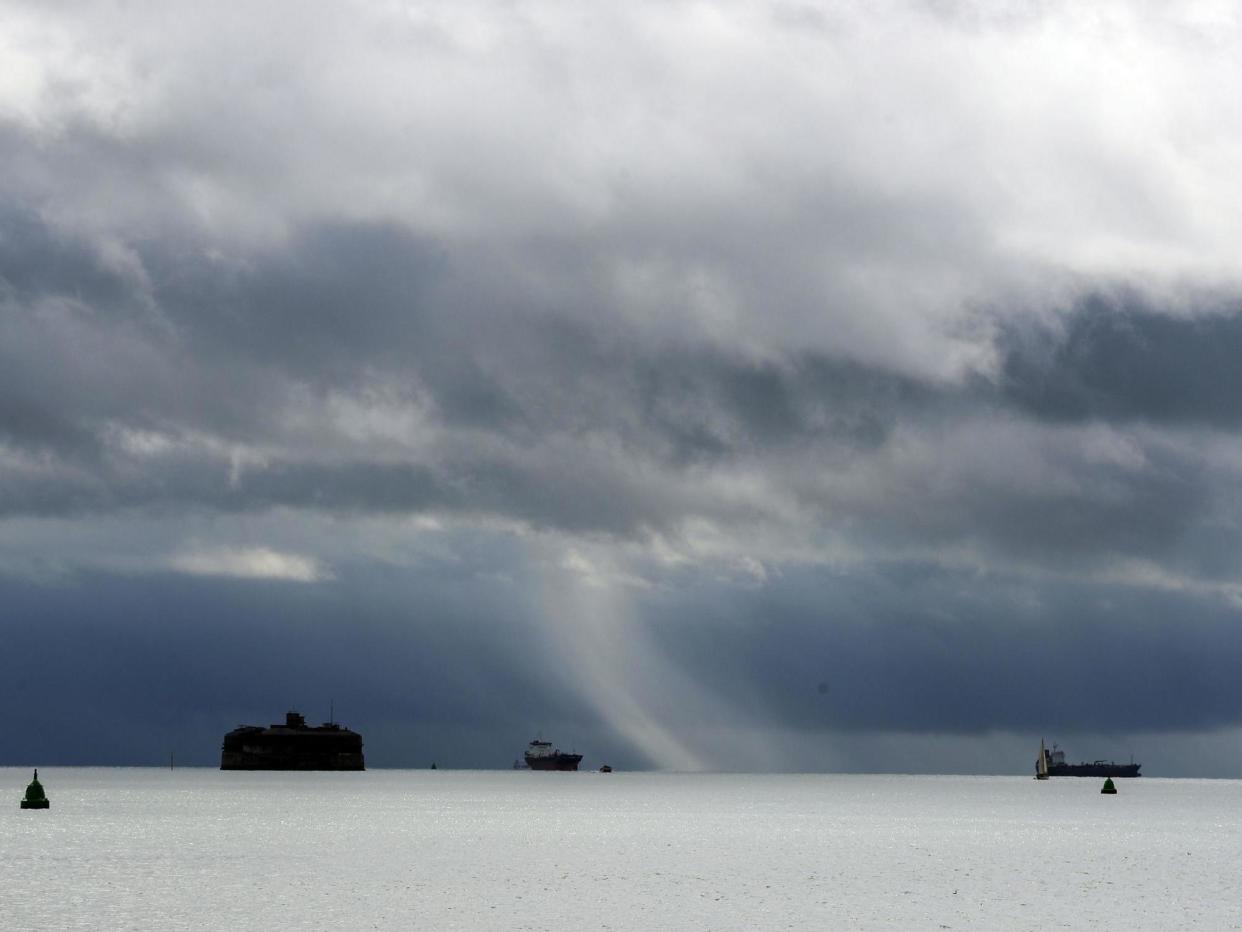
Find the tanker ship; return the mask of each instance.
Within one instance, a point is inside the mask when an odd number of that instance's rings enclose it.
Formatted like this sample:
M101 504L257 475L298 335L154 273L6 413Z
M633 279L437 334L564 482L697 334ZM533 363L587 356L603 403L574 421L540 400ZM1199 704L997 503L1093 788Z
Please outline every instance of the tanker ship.
M543 741L538 738L530 742L524 756L526 764L532 770L576 771L583 755L577 754L568 754L554 748L551 742Z

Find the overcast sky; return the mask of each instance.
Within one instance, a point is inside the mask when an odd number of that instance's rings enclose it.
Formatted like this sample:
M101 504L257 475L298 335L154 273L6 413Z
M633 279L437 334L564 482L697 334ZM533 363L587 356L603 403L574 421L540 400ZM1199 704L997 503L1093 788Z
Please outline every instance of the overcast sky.
M362 730L372 766L508 766L536 733L620 768L1028 772L1042 736L1075 759L1134 756L1150 775L1242 776L1242 123L1242 34L1233 3L685 2L0 3L0 695L8 720L0 764L217 762L220 735L240 722L277 721L290 706Z

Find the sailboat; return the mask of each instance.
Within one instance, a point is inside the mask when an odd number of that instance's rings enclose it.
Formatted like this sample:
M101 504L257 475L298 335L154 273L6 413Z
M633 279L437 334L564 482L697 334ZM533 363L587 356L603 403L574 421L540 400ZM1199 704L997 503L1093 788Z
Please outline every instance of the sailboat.
M1036 771L1035 778L1038 780L1045 780L1049 779L1047 751L1046 751L1044 741L1041 737L1041 742L1039 754L1036 765Z

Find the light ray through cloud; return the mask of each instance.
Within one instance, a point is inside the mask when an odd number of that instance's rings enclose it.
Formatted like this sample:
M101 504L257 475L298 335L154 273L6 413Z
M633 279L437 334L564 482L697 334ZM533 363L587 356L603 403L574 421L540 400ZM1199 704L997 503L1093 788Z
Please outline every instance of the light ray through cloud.
M546 623L544 635L551 653L559 659L562 672L599 717L624 738L656 768L678 771L699 771L712 769L708 759L663 723L657 708L679 708L685 703L700 703L705 698L644 641L640 630L633 624L625 591L625 584L575 550L562 559L545 563L541 581L542 607Z

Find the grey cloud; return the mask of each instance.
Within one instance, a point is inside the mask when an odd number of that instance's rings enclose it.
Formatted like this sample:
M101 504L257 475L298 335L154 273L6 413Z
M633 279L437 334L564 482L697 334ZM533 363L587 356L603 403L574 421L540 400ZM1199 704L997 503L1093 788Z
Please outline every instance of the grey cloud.
M800 729L940 731L1038 727L1037 682L1053 676L1052 718L1061 727L1188 730L1236 725L1222 664L1237 654L1228 597L1239 578L1238 439L1236 181L1211 154L1235 149L1236 125L1215 93L1235 74L1233 36L1210 48L1179 12L1108 18L1109 30L1079 30L1071 4L982 14L965 4L893 4L882 12L739 2L704 31L699 6L629 7L570 20L538 2L521 10L429 3L410 10L361 5L311 11L284 5L249 11L175 5L164 12L12 4L11 81L0 94L0 534L6 563L109 565L77 540L114 526L128 563L105 574L106 618L129 645L200 650L218 613L245 611L271 645L282 629L270 619L363 611L348 672L358 682L380 665L370 706L406 713L386 651L415 655L417 638L453 659L464 688L417 668L471 711L461 722L444 710L420 723L482 730L502 703L486 687L532 692L539 716L571 702L558 685L545 695L505 660L508 632L478 620L510 601L535 600L559 559L482 558L521 592L428 596L427 611L454 631L393 632L407 588L377 570L412 515L450 526L455 556L511 534L532 552L602 548L598 584L660 625L651 636L710 692L736 690ZM284 546L340 573L305 592L148 577L196 526L210 544L260 546L282 520ZM45 666L104 693L122 663L81 620L88 601L50 589L19 592L20 604L98 652L103 673L91 680L86 657ZM784 685L822 651L849 701L811 714ZM147 584L163 607L201 596L213 609L186 613L186 642L125 619ZM1132 695L1145 677L1170 701L1110 710L1102 693ZM211 703L205 676L177 658L193 702ZM855 577L803 577L841 559ZM1037 612L996 578L1025 580ZM1145 95L1118 92L1132 73L1148 76ZM110 716L150 699L117 694ZM674 720L680 694L655 692ZM565 714L607 730L607 715ZM628 677L643 692L655 666ZM1160 615L1188 619L1178 635Z
M299 239L289 250L239 271L184 249L139 252L157 295L160 325L146 325L137 296L105 271L85 243L58 240L28 213L13 215L11 238L70 260L83 274L63 279L30 275L25 255L13 248L0 255L0 266L15 285L5 311L10 356L7 431L17 443L57 422L84 442L114 425L181 435L198 430L240 443L272 438L278 448L271 482L277 485L312 464L280 466L279 444L292 438L273 423L295 404L323 405L327 391L353 392L373 381L397 386L397 401L427 402L445 428L490 431L523 449L557 438L611 437L624 454L679 462L757 452L816 435L864 445L880 443L901 398L919 395L917 383L820 357L790 364L751 362L703 348L651 348L628 333L596 334L581 322L545 314L493 326L469 290L468 269L450 276L432 250L393 227L325 228ZM167 459L172 495L176 495L175 471L206 466ZM265 497L261 468L249 483L258 502ZM367 465L345 456L340 477ZM499 476L481 451L479 474ZM391 487L392 483L359 482L357 491ZM87 462L105 474L96 449ZM348 506L348 496L324 504ZM370 507L384 508L382 491ZM25 396L32 411L16 407Z
M441 248L391 224L332 224L301 232L287 248L255 258L213 261L199 253L170 258L156 254L153 258L163 309L203 353L223 355L241 365L252 363L315 383L348 384L370 365L381 370L398 367L405 360L416 363L421 345L431 337L432 315L453 315L455 307L433 306L429 295L443 261ZM434 358L435 346L426 354Z
M1183 320L1086 307L1070 316L1064 335L1041 331L1006 335L999 379L946 386L814 351L762 360L704 345L656 344L614 321L596 328L562 308L530 306L537 294L474 291L476 251L462 255L389 225L324 225L299 235L284 248L233 266L174 242L138 250L157 299L155 323L82 242L55 237L29 214L16 213L0 269L15 269L3 319L10 335L3 428L11 442L38 450L42 433L66 437L62 472L7 478L3 506L11 513L59 513L141 507L214 507L226 512L285 507L347 512L491 514L544 527L635 536L699 515L733 524L762 519L762 505L715 500L692 491L696 476L759 470L788 481L785 494L854 522L858 539L982 545L1055 565L1082 553L1160 555L1191 530L1207 508L1205 464L1178 438L1138 442L1146 466L1091 462L1079 439L1058 440L1042 423L1082 421L1091 405L1121 425L1141 412L1227 416L1228 379L1229 318ZM361 412L374 402L378 399L423 412L424 427L400 427L391 444L357 444L330 411L333 397L354 398ZM108 444L117 426L187 442L185 450L140 456ZM77 272L63 280L29 272L18 242ZM925 456L892 460L892 438L914 434ZM237 467L230 445L258 447L260 456ZM864 484L843 497L834 473ZM1059 398L1079 399L1071 419ZM1039 469L1022 447L1031 446L1045 463ZM197 435L217 439L215 448L195 444Z
M1236 300L1215 302L1195 316L1172 316L1140 301L1116 301L1101 297L1085 301L1068 313L1055 332L1011 332L1005 336L1001 390L1006 400L1034 416L1054 420L1148 421L1163 424L1187 424L1234 430L1242 419L1242 375L1236 362L1242 352L1242 319L1236 312Z
M428 561L416 568L352 565L333 583L316 585L88 575L56 588L0 581L5 603L27 621L10 632L0 690L34 724L21 742L5 745L9 762L160 764L173 749L182 763L212 766L222 732L238 722L275 716L291 703L318 717L332 699L342 720L366 733L373 766L506 766L537 728L601 760L633 768L648 763L572 689L574 671L546 642L535 606L517 580L491 575L499 566L520 573L523 562L513 554L476 552L470 560ZM644 684L643 700L668 729L720 766L776 767L825 759L811 749L883 734L952 735L984 741L994 732L1054 738L1090 732L1124 745L1123 736L1155 731L1192 735L1239 726L1238 662L1242 646L1233 617L1203 598L1091 585L1040 587L1020 578L945 573L937 567L907 565L856 573L797 572L759 591L705 581L649 591L631 636L647 638L714 700L707 704L679 701L676 688L614 656L620 675ZM757 761L739 754L736 743L764 742L763 731L788 733L790 744ZM1150 774L1186 766L1148 742L1135 748ZM1031 755L983 758L975 766L1020 773ZM951 759L931 752L922 761L888 757L888 767L956 767Z

